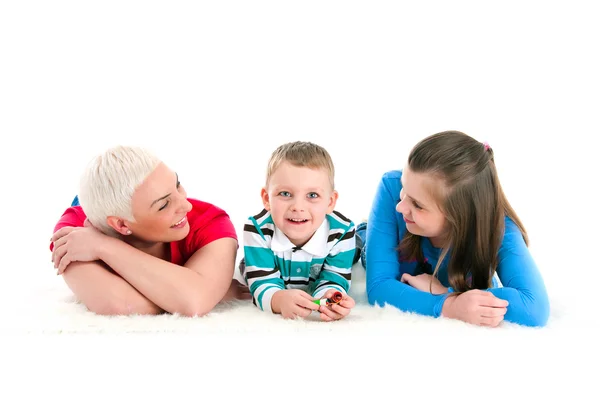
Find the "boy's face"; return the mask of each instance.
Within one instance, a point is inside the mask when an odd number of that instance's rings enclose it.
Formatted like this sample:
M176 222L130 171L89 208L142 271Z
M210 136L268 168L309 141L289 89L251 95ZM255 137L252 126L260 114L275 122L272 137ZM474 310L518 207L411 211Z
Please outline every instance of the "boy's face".
M325 169L314 169L294 166L287 162L282 162L272 175L267 187L262 189L261 194L265 209L270 211L276 227L282 231L295 246L302 246L310 239L323 222L326 215L334 210L338 195L331 187L328 174Z

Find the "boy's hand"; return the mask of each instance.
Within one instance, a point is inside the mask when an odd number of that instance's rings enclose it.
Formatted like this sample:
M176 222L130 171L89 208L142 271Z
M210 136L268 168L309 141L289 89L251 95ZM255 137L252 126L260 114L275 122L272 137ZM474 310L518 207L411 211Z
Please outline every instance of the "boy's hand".
M288 290L280 290L273 295L271 302L271 306L274 313L279 313L286 319L294 319L298 317L305 318L309 316L312 312L319 309L319 305L313 302L313 298L307 293L298 289L290 289Z
M343 294L343 297L340 303L329 306L320 306L319 310L321 314L320 315L321 320L326 321L332 321L341 319L348 315L353 307L355 306L355 301L351 297L346 294ZM331 298L338 290L334 289L329 289L322 298Z

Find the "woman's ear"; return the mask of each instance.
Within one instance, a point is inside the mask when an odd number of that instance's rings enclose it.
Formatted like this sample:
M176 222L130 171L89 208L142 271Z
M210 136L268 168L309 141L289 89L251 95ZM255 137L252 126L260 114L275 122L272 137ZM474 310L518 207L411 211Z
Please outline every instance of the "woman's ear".
M117 233L127 236L132 234L132 232L128 225L126 221L120 218L114 216L111 216L107 217L107 224L114 229Z

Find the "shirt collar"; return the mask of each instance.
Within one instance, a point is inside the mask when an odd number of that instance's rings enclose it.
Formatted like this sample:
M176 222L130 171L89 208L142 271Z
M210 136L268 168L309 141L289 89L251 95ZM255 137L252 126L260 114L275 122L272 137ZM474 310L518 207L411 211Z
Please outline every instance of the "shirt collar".
M316 257L325 257L327 254L327 242L329 231L328 220L325 218L319 228L315 232L309 241L300 248L302 250ZM275 231L272 239L271 248L273 251L280 252L291 250L297 248L282 231L275 227Z

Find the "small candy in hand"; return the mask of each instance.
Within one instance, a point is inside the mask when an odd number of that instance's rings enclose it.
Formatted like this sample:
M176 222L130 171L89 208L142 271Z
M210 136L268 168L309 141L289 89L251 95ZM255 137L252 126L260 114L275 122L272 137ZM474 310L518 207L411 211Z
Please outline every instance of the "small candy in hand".
M343 295L340 291L336 291L332 296L331 298L324 298L312 301L315 303L319 305L331 306L338 303L343 299Z

